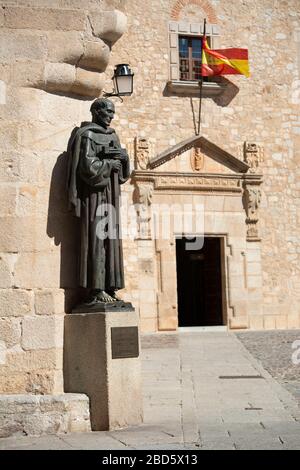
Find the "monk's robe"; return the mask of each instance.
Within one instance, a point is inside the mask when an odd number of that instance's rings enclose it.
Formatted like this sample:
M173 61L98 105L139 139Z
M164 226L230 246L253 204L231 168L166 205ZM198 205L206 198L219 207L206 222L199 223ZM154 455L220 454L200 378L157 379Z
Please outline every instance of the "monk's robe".
M124 288L124 278L122 244L120 228L120 214L119 210L120 196L120 185L126 182L130 175L130 168L128 156L121 160L123 166L119 172L112 170L113 154L108 153L108 149L121 149L120 142L114 130L110 128L106 129L96 123L91 123L80 128L76 133L71 142L68 172L68 187L69 201L74 210L75 215L81 219L81 230L79 276L79 285L86 288L99 289L107 291L116 290Z

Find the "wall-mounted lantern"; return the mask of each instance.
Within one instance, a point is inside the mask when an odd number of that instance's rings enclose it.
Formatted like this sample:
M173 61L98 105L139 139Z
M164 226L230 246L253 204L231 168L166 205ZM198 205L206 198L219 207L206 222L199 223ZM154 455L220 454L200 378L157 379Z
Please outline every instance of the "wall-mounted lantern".
M115 68L113 77L112 77L114 88L113 93L104 93L104 96L108 97L115 96L119 97L124 96L131 96L133 92L133 79L134 75L131 70L129 64L118 64Z

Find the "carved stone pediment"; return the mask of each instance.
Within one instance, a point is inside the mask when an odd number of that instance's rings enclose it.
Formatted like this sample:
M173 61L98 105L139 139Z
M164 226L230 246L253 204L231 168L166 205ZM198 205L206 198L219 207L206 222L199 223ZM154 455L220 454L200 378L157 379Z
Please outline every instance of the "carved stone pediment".
M260 185L262 178L260 174L251 174L251 166L223 149L202 136L193 136L169 148L165 151L153 157L153 148L150 152L150 146L147 139L135 139L135 169L132 174L133 180L137 185L146 183L151 183L155 191L179 191L218 192L233 193L242 192L246 182L250 177L252 185L254 180ZM168 164L174 160L188 155L185 166L181 165L180 170L176 169ZM206 171L204 164L204 158L210 159L218 165L214 167L215 171ZM226 171L221 171L223 167Z
M200 171L203 167L203 157L207 157L233 172L238 173L247 173L250 167L248 164L240 160L231 154L202 136L193 136L173 146L149 160L148 167L151 171L161 166L160 171L163 171L163 167L166 163L192 149L191 158L191 166L194 171Z
M246 214L247 236L248 241L260 241L258 225L259 219L259 208L261 197L262 176L260 173L259 162L263 160L258 155L257 145L253 143L244 145L246 162L239 159L202 136L193 136L168 149L154 157L147 139L139 139L135 141L135 169L132 174L132 179L138 191L139 197L139 202L143 207L143 211L138 209L140 222L147 225L151 219L151 203L153 191L155 194L165 192L174 194L176 199L176 193L191 192L211 194L212 193L235 194L240 193L242 198ZM206 171L209 166L204 164L205 158L217 163L212 167L216 171ZM169 163L177 158L182 159L181 164L174 167Z

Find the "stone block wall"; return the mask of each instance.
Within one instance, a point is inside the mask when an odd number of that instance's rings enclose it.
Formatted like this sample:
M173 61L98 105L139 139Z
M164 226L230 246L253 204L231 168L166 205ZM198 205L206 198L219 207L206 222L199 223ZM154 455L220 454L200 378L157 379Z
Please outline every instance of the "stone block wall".
M110 58L111 47L124 32L127 20L124 14L112 9L108 2L93 0L82 2L78 0L20 0L0 2L0 189L0 393L58 394L63 392L63 331L64 313L73 307L77 268L76 249L78 239L77 222L68 211L66 196L66 149L72 130L84 120L90 120L89 108L93 99L99 95L105 81L105 70Z
M68 432L87 432L91 431L89 407L89 400L86 395L75 393L77 394L47 395L17 395L13 394L0 396L0 437L32 435L38 436L44 434L62 434Z

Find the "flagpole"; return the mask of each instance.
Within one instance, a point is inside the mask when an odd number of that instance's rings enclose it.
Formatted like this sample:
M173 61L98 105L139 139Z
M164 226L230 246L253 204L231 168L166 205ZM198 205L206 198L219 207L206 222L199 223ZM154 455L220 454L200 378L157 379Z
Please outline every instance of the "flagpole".
M199 106L199 113L198 126L198 130L197 135L200 135L201 121L202 103L202 99L203 83L202 66L203 48L203 41L202 39L201 58L201 77L199 83L200 90L200 94L199 99L200 97ZM206 34L206 18L204 19L203 32L203 38L205 38Z

